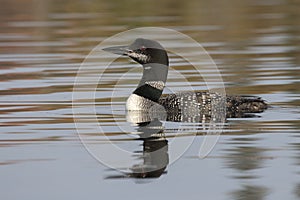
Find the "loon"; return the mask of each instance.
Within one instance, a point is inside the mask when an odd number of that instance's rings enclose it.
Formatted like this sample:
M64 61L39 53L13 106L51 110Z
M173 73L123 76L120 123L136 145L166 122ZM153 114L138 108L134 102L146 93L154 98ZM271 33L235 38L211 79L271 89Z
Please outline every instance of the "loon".
M161 106L168 112L180 112L184 107L189 108L196 108L196 111L202 113L209 113L212 108L212 102L217 103L221 103L223 99L227 115L231 116L235 116L235 113L256 113L263 112L268 106L266 102L259 97L253 96L241 96L227 95L223 98L220 94L206 91L195 91L181 92L177 94L170 94L162 95L167 79L169 64L169 60L167 52L161 44L153 40L138 38L133 43L128 46L117 46L104 48L103 50L112 53L129 57L143 66L143 75L137 87L129 97L126 103L126 110L131 111L146 111L157 105Z

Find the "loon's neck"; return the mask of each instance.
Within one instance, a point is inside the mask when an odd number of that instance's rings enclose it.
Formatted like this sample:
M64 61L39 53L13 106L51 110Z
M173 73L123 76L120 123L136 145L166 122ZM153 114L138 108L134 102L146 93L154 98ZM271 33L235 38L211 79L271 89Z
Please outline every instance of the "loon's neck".
M166 64L151 63L147 64L143 64L143 75L137 87L127 100L126 107L127 110L148 110L153 104L157 103L162 94L167 79L168 71L168 65Z

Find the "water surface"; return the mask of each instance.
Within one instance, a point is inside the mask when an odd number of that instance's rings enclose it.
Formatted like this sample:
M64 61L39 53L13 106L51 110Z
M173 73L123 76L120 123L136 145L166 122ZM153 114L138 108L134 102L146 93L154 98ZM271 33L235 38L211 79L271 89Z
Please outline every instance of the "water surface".
M156 198L179 199L280 199L300 199L300 156L300 122L299 118L300 108L299 94L300 82L300 16L298 10L299 4L295 1L234 1L229 2L209 1L146 1L142 4L138 4L134 1L119 2L101 1L25 1L14 0L1 3L0 34L0 122L1 126L0 141L0 155L1 193L4 199L64 199L135 198L152 199ZM227 119L221 136L218 143L206 159L198 159L199 148L205 134L204 124L192 123L184 125L173 122L163 122L165 136L169 144L164 159L173 155L177 148L172 142L175 135L179 144L193 138L194 142L181 158L166 167L163 173L155 178L130 178L101 164L88 153L80 141L74 123L72 107L73 84L78 70L83 60L93 48L106 38L122 31L141 26L156 26L174 29L189 35L203 45L215 61L221 73L228 94L258 95L267 100L272 107L253 118L241 118ZM127 134L123 131L131 132L137 129L126 120L124 105L127 95L131 93L141 75L141 69L126 59L120 58L115 61L110 68L105 71L104 82L98 86L95 99L83 98L80 105L74 109L81 115L81 123L87 126L85 133L97 138L100 134L97 128L89 126L93 116L87 111L92 102L96 102L98 122L105 134L121 147L131 152L136 156L123 167L128 168L140 163L143 150L143 140L136 140L137 136ZM184 75L197 90L206 89L206 85L190 66L176 55L170 55L172 68ZM174 78L170 72L166 91L186 89L185 83ZM183 44L169 38L160 38L170 47L186 48ZM95 72L107 68L101 63L93 64ZM204 67L204 73L214 76L213 72ZM90 85L87 80L83 88L88 89ZM117 91L111 99L111 93L117 86ZM123 80L118 79L127 73Z

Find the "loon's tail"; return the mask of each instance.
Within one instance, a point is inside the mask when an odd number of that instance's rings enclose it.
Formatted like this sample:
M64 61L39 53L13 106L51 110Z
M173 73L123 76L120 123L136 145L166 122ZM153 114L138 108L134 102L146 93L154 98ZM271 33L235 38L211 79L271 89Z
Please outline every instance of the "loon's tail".
M260 97L252 96L227 96L226 99L227 99L226 102L227 111L235 112L252 113L258 113L263 112L266 108L267 110L268 106L266 102L262 99Z

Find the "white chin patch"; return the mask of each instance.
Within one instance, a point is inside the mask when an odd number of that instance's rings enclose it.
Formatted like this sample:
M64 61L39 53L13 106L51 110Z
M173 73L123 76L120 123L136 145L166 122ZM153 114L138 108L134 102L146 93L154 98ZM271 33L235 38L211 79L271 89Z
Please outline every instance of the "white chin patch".
M135 58L140 61L144 63L146 63L150 60L149 56L143 54L139 54L135 52L134 52L127 54L131 57Z

